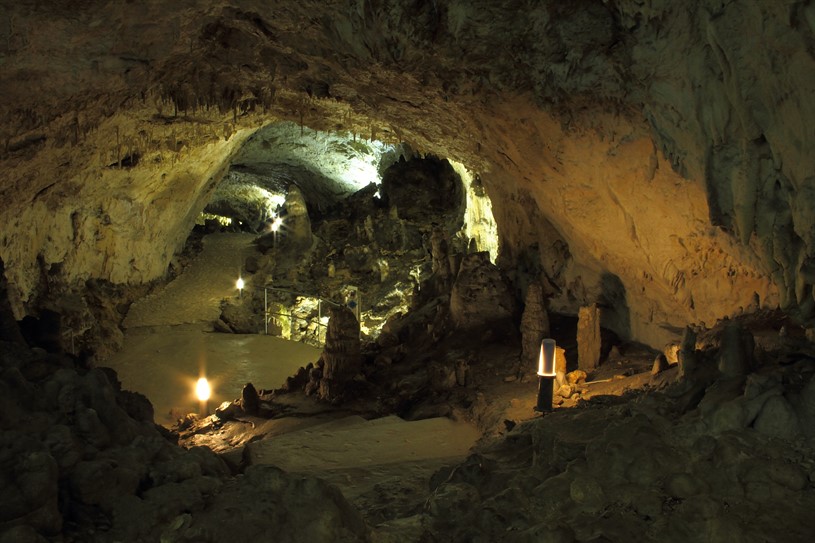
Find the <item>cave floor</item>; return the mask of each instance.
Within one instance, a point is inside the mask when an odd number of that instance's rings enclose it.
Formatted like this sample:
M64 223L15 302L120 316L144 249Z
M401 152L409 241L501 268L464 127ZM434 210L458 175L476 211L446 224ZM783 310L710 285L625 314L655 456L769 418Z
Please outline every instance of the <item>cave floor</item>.
M447 406L431 405L412 411L408 421L394 415L382 417L374 405L362 403L336 408L299 394L284 394L276 399L281 410L271 419L248 416L225 422L213 416L199 419L180 441L187 447L204 445L221 455L236 472L249 465L270 464L294 474L316 476L334 484L377 530L382 540L412 539L423 529L419 520L434 486L441 485L454 467L491 440L538 416L533 410L538 382L533 374L517 375L518 346L511 342L486 342L472 359L468 387L450 391ZM279 388L297 369L319 359L320 349L271 336L212 333L212 322L219 319L222 299L236 296L235 284L243 259L253 251L251 234L217 234L204 237L203 250L176 279L134 305L127 317L124 348L107 363L118 372L124 388L144 393L154 405L156 422L168 426L199 408L193 385L200 374L206 374L214 387L208 407L209 413L222 402L239 398L244 384L251 381L258 389ZM571 397L558 399L558 412L594 395L617 395L649 383L648 359L638 356L611 360ZM451 360L471 346L469 338L451 338L436 346L437 353ZM467 397L468 408L455 400Z
M222 402L240 397L242 387L249 381L259 388L274 388L282 385L286 378L299 368L319 358L320 350L304 344L264 335L221 334L204 331L199 325L141 327L128 330L122 350L105 363L116 370L125 389L138 391L146 395L153 405L156 423L168 426L186 414L199 411L199 402L194 396L194 384L201 373L207 376L213 389L209 405L210 413Z
M175 279L146 297L132 304L124 323L127 329L149 326L172 325L199 323L211 330L211 323L219 318L221 310L221 301L225 298L237 295L236 282L240 274L246 256L254 252L251 242L256 236L245 233L219 233L207 235L203 239L203 249Z
M132 305L125 321L126 330L123 349L105 363L117 371L124 388L144 393L153 404L156 423L168 426L187 413L200 411L199 403L194 396L194 383L203 374L210 380L213 390L208 406L210 412L221 403L239 397L244 383L251 382L259 388L279 387L294 371L319 357L319 349L270 336L212 333L212 322L219 319L222 299L238 295L235 284L246 255L254 252L251 243L255 235L242 233L217 233L203 237L203 249L175 279Z

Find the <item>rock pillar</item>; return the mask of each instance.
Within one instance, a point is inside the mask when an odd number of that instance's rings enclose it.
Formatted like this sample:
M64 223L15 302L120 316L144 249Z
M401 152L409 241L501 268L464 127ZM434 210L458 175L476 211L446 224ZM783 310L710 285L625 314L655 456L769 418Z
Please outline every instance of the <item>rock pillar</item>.
M300 190L296 186L292 185L288 189L284 206L286 213L284 218L285 238L284 244L290 248L299 249L309 249L312 244L312 234L310 221L305 200ZM279 231L277 235L282 235Z
M694 370L696 366L696 348L697 334L695 330L690 327L686 327L677 356L678 360L680 376L685 377L691 374Z
M20 331L9 302L7 292L7 284L4 273L4 263L0 258L0 341L21 344L26 344Z
M599 307L595 304L579 308L577 333L578 355L578 368L588 373L599 366L601 351L600 314Z
M527 293L524 311L522 316L520 329L522 336L521 373L525 373L537 371L541 340L549 336L550 330L548 315L544 305L543 292L540 284L536 281L530 284Z
M359 335L360 331L359 323L351 310L344 306L330 308L329 312L330 318L326 334L325 346L322 355L322 359L324 363L322 377L319 388L319 397L325 400L332 401L340 400L347 383L353 379L359 372L361 368L360 341Z
M751 333L736 322L731 322L725 328L722 335L719 355L718 368L721 373L728 377L737 377L746 375L751 371L754 365L754 356L755 342Z
M433 259L433 274L442 282L448 281L450 277L450 261L448 257L449 253L447 245L447 237L441 228L435 227L430 237L430 253Z

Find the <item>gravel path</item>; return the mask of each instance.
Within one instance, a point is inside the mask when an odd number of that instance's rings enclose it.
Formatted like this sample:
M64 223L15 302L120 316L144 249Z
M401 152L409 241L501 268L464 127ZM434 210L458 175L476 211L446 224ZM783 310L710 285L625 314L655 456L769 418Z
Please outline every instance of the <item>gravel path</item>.
M251 242L255 236L251 234L237 233L208 234L203 240L203 250L177 278L156 292L132 305L124 323L126 328L153 326L187 324L203 322L210 323L220 317L220 303L223 298L234 295L236 289L235 284L245 258L252 251Z

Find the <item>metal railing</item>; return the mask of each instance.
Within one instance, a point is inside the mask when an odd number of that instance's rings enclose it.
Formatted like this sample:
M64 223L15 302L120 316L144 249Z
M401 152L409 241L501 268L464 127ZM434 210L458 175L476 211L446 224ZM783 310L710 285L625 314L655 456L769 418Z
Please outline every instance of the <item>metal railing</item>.
M325 303L338 308L341 304L334 301L310 294L283 287L278 287L266 286L264 289L264 334L269 335L269 324L273 316L284 317L288 318L291 325L295 321L300 321L309 323L314 321L314 319L306 318L295 315L291 308L288 313L272 312L269 308L269 291L279 292L292 295L292 296L313 299L317 299L318 313L316 321L316 325L323 328L327 328L327 325L322 322L322 304ZM317 342L325 341L319 337L324 335L324 331L322 334L318 332ZM290 338L293 334L291 329L289 332Z
M322 323L322 304L325 303L335 307L342 307L344 304L323 297L302 292L290 288L280 287L276 287L268 285L264 287L264 333L268 336L268 326L272 316L288 317L290 321L299 320L305 322L311 322L311 319L295 316L290 308L288 315L285 313L272 313L269 309L269 291L280 292L292 295L296 297L302 297L312 299L316 299L318 308L317 325L327 329L327 324ZM359 322L360 319L361 305L361 297L358 287L351 287L355 300L355 304L351 308Z

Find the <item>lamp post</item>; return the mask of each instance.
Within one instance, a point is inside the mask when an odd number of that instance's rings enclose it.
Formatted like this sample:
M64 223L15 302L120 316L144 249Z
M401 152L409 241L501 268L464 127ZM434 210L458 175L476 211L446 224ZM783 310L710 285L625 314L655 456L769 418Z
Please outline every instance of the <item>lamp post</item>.
M198 380L195 388L197 397L199 401L199 412L201 416L206 416L208 413L208 403L211 393L211 388L206 378L202 376Z
M554 339L542 339L539 358L538 371L537 373L539 377L537 400L534 410L543 413L552 411L553 397L553 384L556 374L555 359L556 343Z

